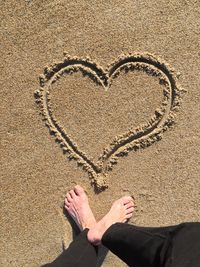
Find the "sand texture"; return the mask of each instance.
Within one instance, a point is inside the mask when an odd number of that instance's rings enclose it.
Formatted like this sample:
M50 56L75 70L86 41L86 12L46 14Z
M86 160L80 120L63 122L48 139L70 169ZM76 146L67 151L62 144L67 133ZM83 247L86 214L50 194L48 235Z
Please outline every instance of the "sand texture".
M130 224L154 226L174 224L184 221L200 221L200 119L200 2L195 0L149 1L64 1L60 0L30 1L0 1L1 24L0 33L1 46L0 151L1 158L0 203L0 266L13 267L36 267L51 261L71 242L74 232L63 211L63 200L65 193L77 183L83 186L87 192L92 208L97 219L101 218L115 199L127 194L134 195L137 207ZM126 266L112 254L101 248L98 266L105 257L102 266Z

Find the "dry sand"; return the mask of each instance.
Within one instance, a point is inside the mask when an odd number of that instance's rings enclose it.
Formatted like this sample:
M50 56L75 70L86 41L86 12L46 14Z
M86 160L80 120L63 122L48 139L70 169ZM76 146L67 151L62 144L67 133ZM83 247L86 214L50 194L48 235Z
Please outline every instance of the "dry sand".
M1 137L0 150L1 160L0 201L1 215L0 234L1 238L0 257L0 266L35 267L53 260L72 239L72 229L62 210L63 198L67 190L79 182L86 190L96 217L100 219L115 199L125 194L134 195L138 207L130 223L153 226L174 224L184 221L193 221L200 220L199 206L200 202L200 89L200 6L199 1L191 0L169 1L105 1L29 1L0 1L1 23L1 76L0 131ZM125 266L122 262L109 252L102 266Z

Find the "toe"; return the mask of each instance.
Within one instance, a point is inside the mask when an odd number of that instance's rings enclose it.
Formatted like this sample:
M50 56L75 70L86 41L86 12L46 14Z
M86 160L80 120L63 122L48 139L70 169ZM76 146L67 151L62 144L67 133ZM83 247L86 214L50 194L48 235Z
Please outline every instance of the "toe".
M72 201L72 197L71 197L70 193L67 193L66 197L68 202L71 202Z
M125 205L125 206L127 209L131 207L134 207L134 205L133 201L131 201L126 204Z
M76 185L74 188L75 193L78 195L80 195L84 193L84 189L79 185Z
M69 206L70 204L70 202L66 199L68 198L65 198L64 203L65 205Z
M69 210L69 206L65 204L64 206L67 211Z
M73 191L75 190L70 190L69 195L70 193L70 195L73 200L76 196L75 192Z
M126 214L128 214L133 213L134 209L134 207L131 207L126 210Z
M129 218L125 218L123 221L123 223L126 223Z
M132 217L132 213L130 213L126 215L126 219L130 219Z
M134 200L132 198L131 196L125 196L123 197L122 198L123 204L125 205Z

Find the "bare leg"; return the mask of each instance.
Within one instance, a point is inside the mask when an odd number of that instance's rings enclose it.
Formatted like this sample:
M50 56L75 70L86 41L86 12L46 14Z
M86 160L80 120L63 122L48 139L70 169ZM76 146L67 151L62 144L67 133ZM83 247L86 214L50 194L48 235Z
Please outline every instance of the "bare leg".
M99 245L101 242L102 237L106 230L112 225L116 223L124 223L128 221L132 216L134 209L134 205L132 197L128 196L126 196L121 198L114 202L109 212L95 225L89 230L87 237L88 237L88 241L94 245Z

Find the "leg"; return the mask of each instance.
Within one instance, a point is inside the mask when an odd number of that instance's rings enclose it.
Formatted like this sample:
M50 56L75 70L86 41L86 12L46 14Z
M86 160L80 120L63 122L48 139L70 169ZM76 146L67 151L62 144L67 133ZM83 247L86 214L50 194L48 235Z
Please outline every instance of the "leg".
M106 246L110 250L130 266L141 267L158 267L162 266L169 267L175 267L179 266L184 267L198 266L200 259L200 223L196 222L197 223L184 223L177 225L165 227L158 227L154 228L148 227L141 227L117 223L108 228L102 237L102 244Z
M81 186L77 186L66 195L66 196L64 205L69 214L74 220L79 228L81 232L77 238L70 244L68 249L66 250L57 258L51 263L43 266L46 267L86 267L84 266L91 267L95 267L97 262L97 247L95 247L90 243L88 242L87 237L88 230L96 224L96 221L92 212L89 205L87 196Z
M171 235L172 241L172 247L171 254L172 264L170 265L166 265L166 267L174 267L178 266L185 267L199 266L200 262L200 222L190 222L186 223L182 223L179 227L179 228L173 231L172 231Z
M122 224L129 218L132 216L133 208L133 203L130 197L125 197L115 202L110 210L107 215L92 228L88 231L88 239L93 245L97 245L102 243L115 254L119 257L130 266L140 267L153 266L155 267L160 266L164 266L165 261L169 256L170 246L170 233L177 228L177 226L167 227L154 228L136 227L137 226Z
M102 244L105 246L130 266L141 267L151 266L154 267L162 266L166 258L169 242L169 233L174 227L154 228L139 227L131 225L117 223L113 225L106 231L102 237Z
M89 229L84 229L86 230L82 231L79 235L60 256L57 257L52 263L41 266L44 267L86 267L84 266L91 267L96 267L97 261L97 247L94 246L88 242L87 237L87 233Z

